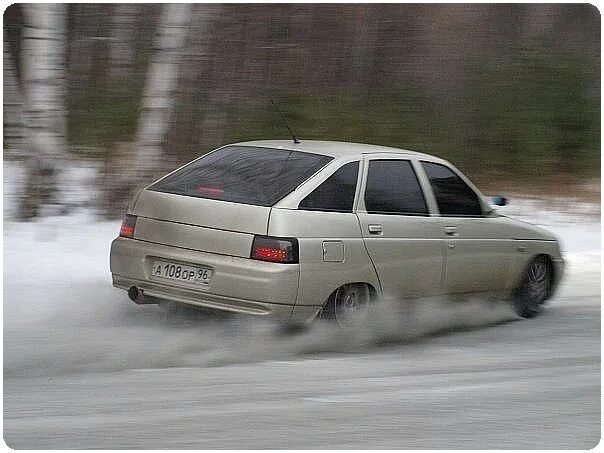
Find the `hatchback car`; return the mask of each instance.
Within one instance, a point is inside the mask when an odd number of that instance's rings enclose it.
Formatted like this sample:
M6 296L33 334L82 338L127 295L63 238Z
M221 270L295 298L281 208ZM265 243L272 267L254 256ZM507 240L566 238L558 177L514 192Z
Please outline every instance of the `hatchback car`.
M296 324L320 316L341 319L370 301L384 297L403 299L452 294L488 294L512 301L519 315L530 318L539 312L541 303L551 297L563 273L563 261L556 238L543 229L499 214L462 173L445 160L425 154L381 146L325 141L252 141L223 146L177 169L141 190L130 204L119 235L111 245L110 265L114 286L124 289L136 303L157 303L163 300L226 311L273 317Z

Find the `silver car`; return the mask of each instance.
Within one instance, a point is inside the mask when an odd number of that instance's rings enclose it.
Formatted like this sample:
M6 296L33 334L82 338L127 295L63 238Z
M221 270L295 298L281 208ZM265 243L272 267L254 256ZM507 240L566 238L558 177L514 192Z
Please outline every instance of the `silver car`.
M531 317L539 313L542 302L551 297L562 276L564 264L556 238L544 229L500 215L461 172L448 162L433 156L389 147L329 141L252 141L223 146L181 167L142 189L130 204L119 235L112 243L110 263L114 286L127 290L131 299L138 303L157 303L163 300L226 311L272 317L297 324L320 316L339 320L382 296L399 300L427 296L483 294L510 300L520 316Z

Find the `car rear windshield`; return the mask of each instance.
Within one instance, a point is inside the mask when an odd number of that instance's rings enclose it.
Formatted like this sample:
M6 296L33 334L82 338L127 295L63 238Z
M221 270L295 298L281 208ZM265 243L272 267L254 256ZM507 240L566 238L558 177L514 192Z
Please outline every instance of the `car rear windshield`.
M149 187L150 190L188 196L264 206L272 206L333 159L327 156L303 152L250 146L229 146L220 149L192 162Z

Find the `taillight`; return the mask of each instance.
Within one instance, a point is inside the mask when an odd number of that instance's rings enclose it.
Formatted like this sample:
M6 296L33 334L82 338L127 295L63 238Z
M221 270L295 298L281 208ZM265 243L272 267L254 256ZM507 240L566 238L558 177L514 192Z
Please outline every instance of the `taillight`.
M123 220L120 230L120 237L133 238L137 217L133 215L126 214Z
M298 263L298 241L293 238L281 238L262 236L255 236L253 241L251 253L251 258L258 260L282 263Z

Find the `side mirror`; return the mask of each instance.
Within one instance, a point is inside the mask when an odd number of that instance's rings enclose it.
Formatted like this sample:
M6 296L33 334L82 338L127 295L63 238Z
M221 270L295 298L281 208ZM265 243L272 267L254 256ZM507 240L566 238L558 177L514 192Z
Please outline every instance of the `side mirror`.
M497 206L504 206L508 205L508 199L505 197L496 195L491 197L491 204Z

